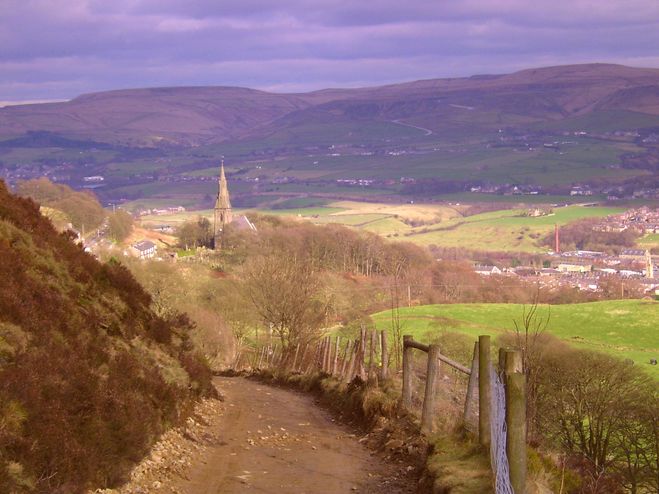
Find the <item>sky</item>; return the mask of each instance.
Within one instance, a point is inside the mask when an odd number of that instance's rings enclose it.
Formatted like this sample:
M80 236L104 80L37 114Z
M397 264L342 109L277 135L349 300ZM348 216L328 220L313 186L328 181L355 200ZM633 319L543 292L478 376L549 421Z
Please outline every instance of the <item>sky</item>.
M296 92L331 87L358 87L421 79L507 73L527 68L575 63L604 62L643 67L659 67L659 0L103 0L0 0L0 102L68 99L88 92L137 87L219 85L243 86L279 92Z

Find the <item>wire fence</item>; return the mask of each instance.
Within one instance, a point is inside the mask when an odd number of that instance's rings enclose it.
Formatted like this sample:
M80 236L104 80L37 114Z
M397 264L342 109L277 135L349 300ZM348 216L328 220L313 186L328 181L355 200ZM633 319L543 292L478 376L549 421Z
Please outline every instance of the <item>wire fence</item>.
M506 414L506 405L505 388L497 371L490 364L491 407L490 416L491 437L490 456L492 468L495 475L495 490L496 494L514 494L510 480L509 465L506 446L507 435L506 422L505 418Z

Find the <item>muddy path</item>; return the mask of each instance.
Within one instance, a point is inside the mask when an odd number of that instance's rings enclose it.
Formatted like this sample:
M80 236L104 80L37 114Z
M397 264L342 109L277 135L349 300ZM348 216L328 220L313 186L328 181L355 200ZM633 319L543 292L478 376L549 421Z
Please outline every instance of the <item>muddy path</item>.
M216 378L215 384L225 397L221 417L212 425L214 441L195 458L185 478L175 481L175 490L183 494L282 493L384 493L391 494L415 492L415 482L406 475L406 464L388 464L363 445L355 431L335 421L330 413L314 403L313 397L290 390L273 387L240 377Z

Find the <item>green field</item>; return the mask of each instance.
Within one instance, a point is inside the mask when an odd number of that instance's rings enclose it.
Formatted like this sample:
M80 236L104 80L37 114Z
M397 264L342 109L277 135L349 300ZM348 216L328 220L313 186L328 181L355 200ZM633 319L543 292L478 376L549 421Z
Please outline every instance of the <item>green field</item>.
M425 246L462 247L480 250L526 252L544 252L548 249L538 244L539 239L551 231L555 224L564 225L582 218L595 218L623 212L625 208L571 206L554 208L550 215L536 217L524 216L528 208L505 209L463 217L464 207L429 204L405 204L361 203L353 201L339 201L320 206L301 207L286 209L243 209L243 214L254 212L311 221L316 224L338 224L375 233L392 239L403 240ZM148 227L152 222L174 224L203 215L209 215L210 211L188 211L184 213L142 218L143 224ZM280 203L281 205L312 204L307 198L299 201L292 199ZM131 206L144 205L145 201L134 201ZM413 221L421 222L421 226L410 226ZM170 200L168 205L177 205ZM653 245L651 236L648 245Z
M649 365L650 358L659 358L659 302L647 300L621 300L576 304L540 306L539 314L546 316L549 310L550 318L547 331L579 347L601 351L632 360L639 366L659 378L659 366ZM514 321L522 321L524 306L519 304L450 304L446 305L431 305L400 309L400 317L403 334L410 334L420 341L429 341L434 334L443 331L457 332L476 337L482 334L489 334L494 337L504 332L514 330ZM391 311L385 311L372 315L379 329L391 329Z
M538 240L552 230L555 224L563 225L582 218L601 217L622 212L625 208L571 206L558 208L554 208L552 214L537 217L521 216L527 209L506 209L464 217L457 214L447 217L445 213L448 208L437 205L418 205L418 216L426 220L422 226L413 227L402 220L414 218L414 206L404 205L407 209L403 214L374 210L372 203L364 203L362 212L359 203L351 202L351 209L346 209L343 203L330 204L326 207L268 211L262 211L269 214L302 217L318 224L335 223L362 229L386 236L393 237L422 245L433 245L451 247L464 247L485 250L542 252L548 249L538 245ZM429 218L434 207L439 220L435 222ZM345 208L329 207L333 205Z
M658 247L659 247L659 234L648 234L641 238L638 243L643 247L647 248Z
M603 217L623 212L625 208L569 206L554 209L552 214L537 217L521 216L527 209L504 210L480 214L463 218L457 218L441 224L415 229L405 234L405 239L421 245L434 245L450 247L466 247L487 250L538 252L546 251L547 247L538 246L538 240L552 230L555 224L564 225L579 219Z

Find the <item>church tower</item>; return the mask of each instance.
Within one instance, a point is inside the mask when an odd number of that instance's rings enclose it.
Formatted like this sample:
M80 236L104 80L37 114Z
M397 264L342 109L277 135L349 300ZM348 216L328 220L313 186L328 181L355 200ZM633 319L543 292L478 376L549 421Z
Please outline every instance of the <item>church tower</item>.
M646 278L654 279L653 262L652 257L650 251L646 249L645 257L646 255Z
M232 210L224 168L224 160L221 161L220 174L218 184L218 192L214 209L214 221L213 225L214 245L214 249L217 250L221 249L223 232L226 225L232 222Z

